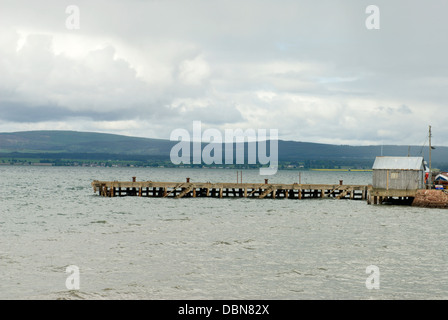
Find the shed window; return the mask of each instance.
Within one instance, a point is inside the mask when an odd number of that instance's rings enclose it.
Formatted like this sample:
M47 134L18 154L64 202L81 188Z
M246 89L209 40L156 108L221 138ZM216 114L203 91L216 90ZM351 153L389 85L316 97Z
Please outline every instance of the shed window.
M391 172L390 177L392 179L398 179L399 177L399 172Z

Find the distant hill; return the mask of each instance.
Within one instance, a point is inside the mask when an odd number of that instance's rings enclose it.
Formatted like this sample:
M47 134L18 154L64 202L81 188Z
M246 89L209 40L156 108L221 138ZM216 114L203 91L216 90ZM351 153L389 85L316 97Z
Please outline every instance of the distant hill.
M162 159L168 162L171 149L178 141L133 137L120 135L88 132L64 131L25 131L27 132L0 133L0 157L12 156L43 157L55 159L59 157L83 159L132 159L136 160L151 159ZM279 162L296 163L302 162L313 163L324 163L339 166L347 165L352 166L360 165L368 167L372 165L375 157L382 154L386 156L408 156L409 146L392 145L378 146L357 146L324 144L307 142L285 141L281 140L278 142ZM448 147L437 147L432 153L432 166L446 170L448 166ZM410 156L423 156L428 160L428 146L410 146Z
M132 137L120 135L87 132L65 131L25 131L27 132L0 133L0 152L41 153L99 153L122 154L151 155L164 155L169 154L171 147L174 143L166 140Z

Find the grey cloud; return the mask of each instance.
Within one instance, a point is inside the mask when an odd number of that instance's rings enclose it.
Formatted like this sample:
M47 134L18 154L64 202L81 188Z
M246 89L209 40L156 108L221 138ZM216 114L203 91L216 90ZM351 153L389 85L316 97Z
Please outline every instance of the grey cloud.
M412 109L406 105L404 104L400 106L386 106L388 107L381 106L377 107L377 111L378 110L385 113L392 114L400 115L401 114L405 115L405 114L409 115L413 113Z
M75 111L63 108L56 105L41 105L29 106L18 103L10 102L0 102L0 121L7 121L21 123L35 123L42 122L67 120L75 118L89 119L96 121L112 121L133 119L138 115L131 112L124 113L120 112L109 112L87 111Z
M71 119L73 126L80 118L101 121L135 119L148 122L165 134L171 127L189 127L194 119L215 126L240 123L246 127L277 127L291 139L300 139L353 141L393 139L397 142L414 139L412 128L424 129L427 120L441 127L447 119L443 110L448 97L445 88L448 82L448 53L446 13L448 6L446 1L375 1L381 12L381 30L366 30L365 25L367 1L338 1L330 0L308 1L287 0L207 1L122 1L118 0L76 1L81 10L81 29L75 32L65 29L65 4L55 0L32 2L20 0L0 3L2 13L0 45L0 71L2 79L0 86L0 119L12 122L34 122ZM86 50L85 55L73 58L69 56L70 45L57 55L53 50L54 40L62 35L73 36L97 42L98 48ZM30 35L22 49L16 53L18 35L4 30L27 31ZM267 91L276 95L276 99L263 101L255 97L258 91ZM265 67L279 62L286 66L281 70L272 70ZM206 105L195 107L195 103L204 101Z
M403 105L399 107L398 111L399 113L408 114L412 114L412 110L406 105Z

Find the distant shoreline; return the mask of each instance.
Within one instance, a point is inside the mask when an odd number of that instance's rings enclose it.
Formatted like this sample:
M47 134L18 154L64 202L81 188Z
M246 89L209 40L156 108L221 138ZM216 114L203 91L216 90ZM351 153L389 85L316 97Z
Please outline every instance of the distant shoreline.
M315 169L311 168L308 170L313 171L341 171L354 172L352 171L359 172L372 172L372 169Z
M211 170L215 169L238 170L258 170L260 167L230 167L198 166L187 166L189 165L181 166L183 165L177 166L174 165L168 166L134 165L105 165L105 163L95 163L71 164L41 163L37 162L31 163L26 162L12 163L0 163L0 167L69 167L82 167L86 168L90 167L117 168L151 168L155 169L159 168L161 169L165 168L170 169L193 169L200 170L198 169ZM285 166L279 166L278 170L285 171L292 171L305 172L309 171L324 172L372 172L372 169L335 169L313 168L293 168Z

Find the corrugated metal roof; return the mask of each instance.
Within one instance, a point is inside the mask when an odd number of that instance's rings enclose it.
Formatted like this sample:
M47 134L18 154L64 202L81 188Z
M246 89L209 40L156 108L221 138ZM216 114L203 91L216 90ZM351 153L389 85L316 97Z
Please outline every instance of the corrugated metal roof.
M391 157L383 156L381 157L376 157L375 161L373 165L372 169L382 169L403 170L421 170L423 161L423 157Z

